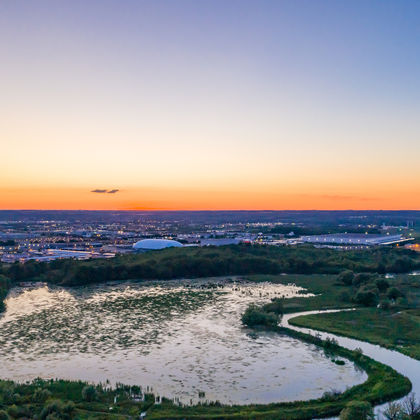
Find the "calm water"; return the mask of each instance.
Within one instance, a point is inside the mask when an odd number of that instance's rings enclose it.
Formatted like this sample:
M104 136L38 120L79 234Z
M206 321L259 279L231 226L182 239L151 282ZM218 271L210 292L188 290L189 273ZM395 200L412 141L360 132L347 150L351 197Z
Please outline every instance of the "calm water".
M263 403L315 398L332 389L343 390L367 379L350 361L343 366L337 366L315 347L290 338L268 333L254 335L240 326L240 315L250 302L261 302L277 296L292 297L303 291L292 285L226 283L223 287L210 288L203 283L198 285L185 282L167 282L147 286L129 283L70 289L41 287L30 289L15 288L6 300L7 310L0 319L0 377L23 381L37 377L52 378L81 379L96 382L119 382L147 386L156 393L188 403L200 401L199 392L204 392L201 400L218 400L224 403Z

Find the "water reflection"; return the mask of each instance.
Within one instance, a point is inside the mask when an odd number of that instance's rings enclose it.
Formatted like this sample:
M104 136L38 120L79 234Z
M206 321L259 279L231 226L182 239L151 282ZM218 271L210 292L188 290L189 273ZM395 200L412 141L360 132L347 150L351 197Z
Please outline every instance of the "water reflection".
M223 281L218 280L207 282L176 281L146 285L133 283L115 284L71 289L40 287L32 289L14 289L7 299L7 310L0 320L0 377L23 381L37 376L106 382L148 385L157 394L177 399L185 403L195 403L200 400L218 400L224 403L263 403L315 398L332 388L340 390L366 380L366 375L349 362L342 366L337 366L315 347L291 338L269 333L255 334L241 327L239 317L250 302L262 302L274 297L292 297L303 290L293 285Z

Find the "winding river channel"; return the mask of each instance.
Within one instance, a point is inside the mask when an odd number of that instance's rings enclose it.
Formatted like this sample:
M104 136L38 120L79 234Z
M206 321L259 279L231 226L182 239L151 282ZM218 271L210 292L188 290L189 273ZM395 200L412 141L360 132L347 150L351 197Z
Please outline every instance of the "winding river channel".
M357 348L362 349L363 353L371 358L391 367L400 373L409 378L413 386L412 391L418 396L420 396L420 361L417 360L396 351L387 349L380 346L354 339L306 328L297 327L289 323L290 319L303 315L308 315L332 312L338 312L343 310L326 310L324 311L309 311L287 314L282 318L281 325L297 331L314 335L315 334L320 335L321 339L326 339L327 337L336 339L340 346L353 350ZM380 420L385 417L381 414L387 404L383 404L375 407L375 413Z

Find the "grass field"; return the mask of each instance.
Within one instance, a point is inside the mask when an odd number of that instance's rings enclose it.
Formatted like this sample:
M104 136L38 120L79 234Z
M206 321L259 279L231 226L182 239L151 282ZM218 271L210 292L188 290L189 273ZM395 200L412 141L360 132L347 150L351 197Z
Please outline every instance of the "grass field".
M398 286L410 300L412 308L402 308L383 310L376 308L369 308L359 307L354 303L342 300L341 295L345 292L351 296L354 292L350 286L345 286L337 283L335 275L299 275L277 276L263 275L249 276L248 279L256 281L290 282L305 288L316 296L312 297L295 297L284 301L284 313L291 313L303 311L339 308L357 307L356 311L302 316L292 319L290 323L297 326L307 327L363 340L397 350L412 357L420 360L420 279L416 276L400 275L388 280L391 286Z
M340 298L343 292L352 293L351 287L338 284L336 280L337 275L324 275L320 274L304 275L295 275L291 274L286 276L280 275L261 275L247 276L248 279L254 281L267 281L277 283L293 283L301 287L305 288L307 292L315 294L315 297L296 297L285 300L283 304L285 313L291 313L303 311L355 307L354 303L344 301Z
M420 309L416 309L397 312L391 311L385 311L375 308L362 308L355 311L322 314L303 316L291 319L290 323L296 326L306 327L347 336L376 344L397 350L416 359L420 360Z

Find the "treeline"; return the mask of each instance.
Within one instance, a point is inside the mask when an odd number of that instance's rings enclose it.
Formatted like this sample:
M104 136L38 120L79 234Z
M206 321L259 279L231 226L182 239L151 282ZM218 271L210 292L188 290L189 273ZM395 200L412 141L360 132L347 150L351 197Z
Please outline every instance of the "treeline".
M65 420L95 418L112 420L117 418L138 417L139 413L148 409L155 402L155 397L151 394L144 393L140 387L117 384L115 388L102 384L94 385L79 381L53 380L45 380L37 378L31 382L19 383L4 380L0 380L0 420L28 419L47 420Z
M81 285L116 280L139 279L164 279L204 277L230 275L271 274L287 273L302 274L322 273L329 274L337 274L345 269L355 272L372 272L383 273L387 272L402 273L420 268L420 254L409 250L393 248L379 248L370 250L348 251L338 251L324 248L320 249L309 246L283 247L238 245L221 247L189 248L168 249L141 254L119 255L112 259L96 259L87 261L59 260L48 263L41 263L30 261L24 264L16 263L0 267L0 273L14 282L31 281L42 281L65 285Z
M11 280L7 277L1 274L0 275L0 312L3 312L5 308L4 301L5 298L11 286Z

